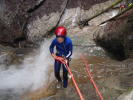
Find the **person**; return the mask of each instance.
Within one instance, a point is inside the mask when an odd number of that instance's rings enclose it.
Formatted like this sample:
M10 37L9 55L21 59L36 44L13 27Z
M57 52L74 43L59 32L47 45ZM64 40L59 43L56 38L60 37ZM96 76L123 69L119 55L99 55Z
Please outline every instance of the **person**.
M121 4L120 7L120 11L121 13L124 9L125 11L126 5L125 4Z
M65 88L67 88L68 84L68 73L67 69L65 65L56 59L60 59L62 61L67 61L68 66L69 64L69 60L72 54L73 50L72 40L68 37L67 36L67 31L65 27L61 26L59 27L57 27L57 29L55 31L56 38L53 40L49 48L50 52L52 56L55 60L54 66L54 70L55 76L59 83L64 85L62 86ZM62 66L63 72L63 82L60 75L60 70ZM54 52L54 48L56 47L56 52Z

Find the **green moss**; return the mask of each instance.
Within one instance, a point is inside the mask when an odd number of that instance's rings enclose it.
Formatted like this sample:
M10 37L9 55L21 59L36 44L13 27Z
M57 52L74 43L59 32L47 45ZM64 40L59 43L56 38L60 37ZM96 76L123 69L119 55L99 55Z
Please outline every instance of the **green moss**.
M133 92L133 86L127 89L127 93L131 92L132 90Z

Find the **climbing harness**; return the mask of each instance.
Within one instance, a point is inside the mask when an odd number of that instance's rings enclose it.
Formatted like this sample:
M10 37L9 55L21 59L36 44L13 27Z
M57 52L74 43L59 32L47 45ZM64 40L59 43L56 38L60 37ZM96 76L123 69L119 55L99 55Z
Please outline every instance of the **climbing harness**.
M100 100L104 100L102 95L97 86L94 80L90 71L90 67L87 61L85 56L82 55L81 57L83 61L84 62L86 67L86 71L90 80L94 87L96 91L96 92L98 95L100 99Z

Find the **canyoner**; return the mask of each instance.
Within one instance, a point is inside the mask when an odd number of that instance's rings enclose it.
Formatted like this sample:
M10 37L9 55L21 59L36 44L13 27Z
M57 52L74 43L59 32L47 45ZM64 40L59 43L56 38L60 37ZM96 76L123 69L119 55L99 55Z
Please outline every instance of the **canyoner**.
M63 85L64 88L67 88L68 84L68 71L64 64L62 62L68 61L67 62L68 66L69 65L69 61L73 51L73 47L72 40L68 37L67 36L67 29L65 27L61 26L59 27L57 27L57 29L55 31L56 38L53 40L49 48L50 52L52 56L55 60L54 66L54 70L55 76L59 84L58 84L57 88L59 88ZM61 66L63 70L63 80L61 79L60 72ZM54 48L56 47L56 52L54 52Z
M72 79L72 81L78 94L80 98L80 100L85 100L82 93L81 94L81 90L79 88L77 83L69 66L70 57L71 57L73 50L73 45L71 40L68 36L67 38L67 31L65 27L59 26L61 27L57 27L57 29L55 31L56 38L53 40L49 48L50 52L52 56L55 60L54 66L54 70L55 76L58 82L57 88L61 88L62 84L64 88L67 88L68 84L68 73L69 73ZM90 76L89 76L93 85L94 85L94 87L100 98L100 100L104 100L96 84L92 78L88 69L88 67L87 68L88 72ZM60 75L60 70L62 66L63 72L63 82ZM56 52L54 52L54 48L56 47ZM86 64L86 62L84 63ZM87 66L89 65L87 65L85 65Z
M78 86L76 81L70 68L69 69L69 64L70 58L72 54L73 50L73 46L72 41L68 36L67 38L67 31L65 27L59 26L61 27L57 27L57 29L55 31L56 38L53 40L51 44L49 50L50 48L50 52L52 56L55 60L54 66L54 70L55 76L58 82L57 88L61 88L63 84L64 89L65 88L67 88L68 84L68 73L69 73L72 79L73 83L80 98L80 100L84 100L84 98ZM63 72L63 82L60 75L60 70L62 66ZM56 52L54 52L54 47L56 47Z

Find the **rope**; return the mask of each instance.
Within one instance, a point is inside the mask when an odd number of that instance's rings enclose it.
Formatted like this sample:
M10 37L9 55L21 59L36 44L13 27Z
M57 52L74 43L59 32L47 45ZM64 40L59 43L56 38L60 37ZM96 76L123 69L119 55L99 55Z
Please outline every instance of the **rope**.
M90 67L85 57L85 56L82 55L81 57L83 61L84 62L86 67L86 71L90 80L94 87L96 91L96 92L98 95L100 99L100 100L104 100L102 95L97 86L94 80L93 79L92 75L90 71Z
M59 60L61 62L65 65L68 71L72 78L72 80L74 84L78 94L80 98L80 100L84 100L84 98L78 86L76 81L70 68L67 63L67 62L64 63L63 61Z
M99 89L96 84L94 80L90 71L90 67L85 56L82 55L81 57L83 61L84 62L86 67L86 71L88 76L96 91L96 92L98 95L100 99L100 100L104 100L102 95L100 91L99 90ZM76 81L70 68L67 63L67 61L63 61L59 59L56 59L59 61L64 64L72 78L72 80L75 86L77 92L80 98L80 100L84 100L84 98L78 86Z

